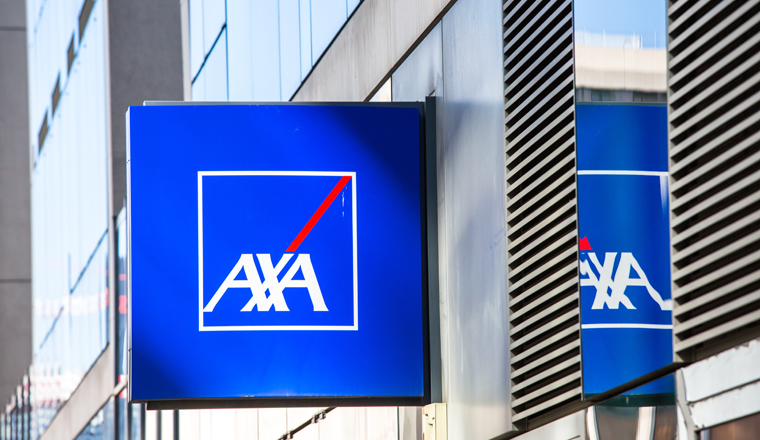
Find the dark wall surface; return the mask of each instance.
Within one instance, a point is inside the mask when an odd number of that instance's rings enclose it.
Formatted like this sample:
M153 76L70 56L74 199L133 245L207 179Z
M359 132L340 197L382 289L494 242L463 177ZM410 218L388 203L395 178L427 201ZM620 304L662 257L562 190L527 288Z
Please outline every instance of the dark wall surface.
M126 142L125 115L129 105L142 105L143 101L166 100L183 100L181 29L180 4L175 0L134 0L108 2L111 106L111 130L113 178L112 196L114 216L121 210L126 194Z
M0 3L0 403L5 403L28 369L31 362L31 250L30 219L30 161L29 144L25 5L23 0L5 0Z

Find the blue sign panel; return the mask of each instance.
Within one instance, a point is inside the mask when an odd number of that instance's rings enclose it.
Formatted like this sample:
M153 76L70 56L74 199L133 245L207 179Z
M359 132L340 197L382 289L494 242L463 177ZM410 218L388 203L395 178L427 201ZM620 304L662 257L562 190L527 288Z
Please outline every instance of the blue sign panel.
M358 285L356 281L357 263L355 194L356 172L347 172L199 171L198 186L198 203L199 271L203 278L199 291L199 330L358 330ZM256 202L242 204L238 201L247 194L256 194ZM329 308L322 292L329 293ZM271 311L288 313L262 313Z
M580 104L576 106L577 124L579 230L583 386L584 396L589 396L605 392L666 366L672 363L672 305L670 285L667 131L666 106ZM673 392L672 375L649 383L627 394L665 394Z
M307 405L310 399L374 398L421 404L428 398L425 243L422 104L392 105L188 105L131 107L129 112L128 217L130 236L131 339L130 390L132 401L215 399L299 399Z

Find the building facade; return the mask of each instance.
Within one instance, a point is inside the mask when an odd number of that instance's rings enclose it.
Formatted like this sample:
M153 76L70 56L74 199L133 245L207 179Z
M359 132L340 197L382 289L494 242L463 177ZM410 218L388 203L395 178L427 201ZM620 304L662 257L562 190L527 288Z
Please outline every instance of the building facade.
M30 230L29 151L26 49L26 25L23 1L13 1L0 4L0 134L0 219L0 290L0 334L4 335L0 340L0 394L5 399L13 395L15 399L27 392L29 367L31 363L31 243Z
M124 370L117 370L117 355L125 346L124 320L119 318L117 272L116 220L125 198L125 121L121 109L152 96L182 99L182 48L180 9L172 2L131 2L127 5L88 0L80 1L34 1L18 5L27 18L18 27L26 30L26 58L28 62L28 122L26 161L30 174L23 186L31 189L31 208L17 211L31 214L31 277L31 366L20 390L11 399L4 413L2 434L6 438L75 438L94 417L106 425L115 419L122 423L128 412L123 402ZM3 237L14 236L11 228L3 228ZM3 358L14 356L12 351L3 352ZM27 80L15 85L25 88Z
M760 436L760 299L758 292L759 195L758 110L760 4L754 1L440 0L274 0L270 1L204 0L113 2L106 0L26 0L32 259L32 356L29 370L0 418L2 439L214 439L414 439L431 438L432 430L451 439L748 439ZM126 401L128 333L126 313L125 138L124 111L147 100L226 101L419 101L435 96L439 271L432 279L441 299L430 320L440 327L440 356L432 375L442 386L434 407L326 408L281 408L147 411ZM586 212L590 192L621 176L637 176L655 187L663 225L643 224L644 232L665 236L665 290L636 266L633 286L659 300L661 323L590 324L591 281L598 285L605 269L614 295L613 267L621 267L624 249L589 272L594 237ZM605 122L599 115L623 109L656 112L657 124L628 120L612 138L649 136L645 142L661 144L662 167L655 169L590 167L584 147ZM594 350L594 332L635 327L665 345L667 361L604 388L593 389L595 364L613 371L614 348ZM645 308L623 285L621 304L606 301L609 310ZM621 347L638 358L654 359L654 347Z

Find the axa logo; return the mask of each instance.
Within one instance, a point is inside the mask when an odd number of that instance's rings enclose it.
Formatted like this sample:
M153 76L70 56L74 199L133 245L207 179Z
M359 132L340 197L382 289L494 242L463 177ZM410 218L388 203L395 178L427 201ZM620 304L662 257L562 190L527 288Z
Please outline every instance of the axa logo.
M287 263L292 258L294 254L284 254L277 264L273 266L270 254L256 254L264 276L263 283L254 262L253 254L242 254L237 263L209 302L204 308L203 312L212 312L223 295L231 288L242 288L249 289L251 293L251 298L240 311L249 312L255 308L259 311L270 311L273 306L275 311L289 311L282 291L286 288L306 288L315 311L328 311L323 298L309 254L299 254L294 263L280 281L278 277ZM292 280L299 269L303 272L304 280ZM244 279L237 280L242 270L244 274Z
M581 258L580 263L580 283L582 287L587 286L595 288L595 297L590 309L595 310L607 309L618 310L621 305L626 309L638 309L625 292L630 287L644 287L650 298L664 311L672 310L672 300L664 298L651 284L646 274L632 252L605 252L602 262L593 250L587 238L583 237L580 241Z
M358 330L358 304L356 225L356 173L316 172L200 172L199 177L199 330Z

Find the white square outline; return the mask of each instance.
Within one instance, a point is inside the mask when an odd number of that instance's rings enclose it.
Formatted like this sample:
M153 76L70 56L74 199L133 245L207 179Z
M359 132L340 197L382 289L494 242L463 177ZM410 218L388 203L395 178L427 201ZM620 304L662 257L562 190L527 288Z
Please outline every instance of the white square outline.
M358 330L358 281L357 258L357 226L356 195L356 172L291 171L198 171L198 247L199 269L199 331L247 331L306 330ZM354 322L352 326L318 326L313 325L295 326L219 326L207 327L203 325L203 232L202 199L202 180L203 176L351 176L352 186L352 209L353 223L352 227L353 239L353 252Z

